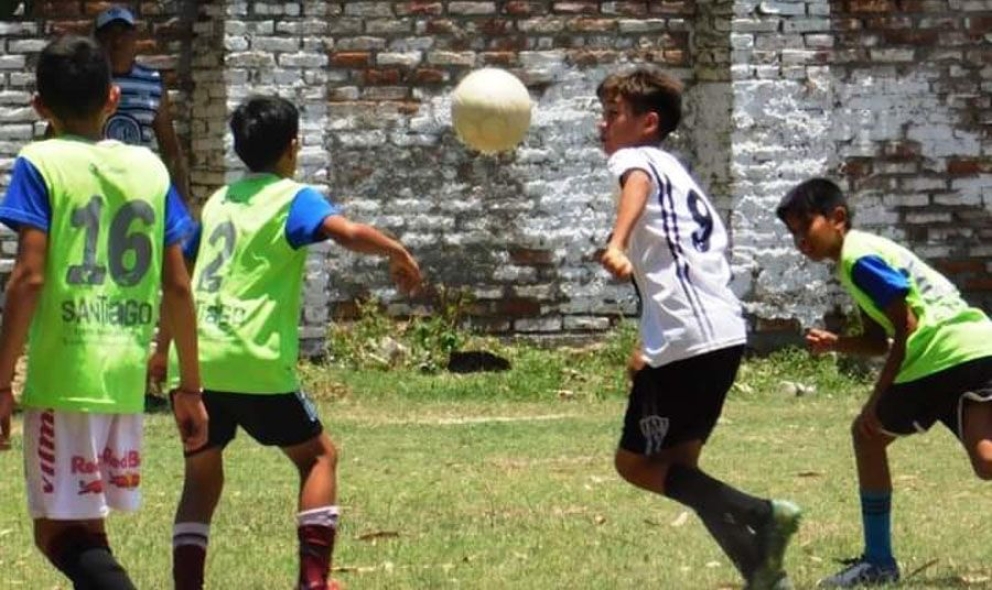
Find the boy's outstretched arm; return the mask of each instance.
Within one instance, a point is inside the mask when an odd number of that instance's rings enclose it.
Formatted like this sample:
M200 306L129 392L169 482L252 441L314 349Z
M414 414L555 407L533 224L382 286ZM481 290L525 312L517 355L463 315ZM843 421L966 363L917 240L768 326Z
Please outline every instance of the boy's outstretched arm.
M652 182L647 173L638 168L627 173L624 179L622 193L619 201L617 216L608 245L600 260L605 269L617 278L624 279L629 278L633 271L633 266L627 257L626 252L631 232L643 211L652 187Z
M162 271L163 302L162 307L162 326L175 342L179 361L180 383L173 396L173 410L182 441L186 450L195 450L207 443L207 414L202 402L201 380L199 370L195 308L190 280L186 267L181 246L174 244L166 248Z
M19 232L18 252L13 270L6 287L2 326L0 330L0 450L7 449L10 432L10 422L14 404L12 386L17 360L21 356L36 306L45 282L44 272L47 253L47 234L42 230L25 226Z
M809 330L805 337L807 345L814 354L819 354L833 351L845 354L868 356L877 356L885 354L889 351L889 342L883 328L869 316L859 309L862 327L862 333L854 336L841 336L828 331L814 328Z
M391 277L403 293L412 293L419 289L422 279L419 266L412 256L399 241L386 235L381 231L369 225L353 222L340 215L332 215L325 218L321 227L322 236L333 240L348 249L356 252L389 256Z

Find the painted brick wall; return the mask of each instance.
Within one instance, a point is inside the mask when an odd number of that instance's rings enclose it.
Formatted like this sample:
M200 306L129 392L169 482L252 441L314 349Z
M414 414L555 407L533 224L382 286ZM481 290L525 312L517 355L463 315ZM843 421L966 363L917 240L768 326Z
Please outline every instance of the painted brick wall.
M813 174L832 174L850 190L860 226L904 240L950 275L973 301L989 305L989 218L992 162L989 147L992 5L989 0L860 0L257 2L184 1L137 4L144 28L143 60L168 70L182 136L189 153L194 193L200 198L241 171L226 135L225 113L249 92L277 92L299 103L303 116L302 178L321 187L354 218L394 231L417 253L431 282L469 289L475 295L472 323L493 332L530 334L597 331L634 308L631 288L609 281L590 256L609 231L612 188L595 141L595 86L608 71L633 62L655 62L687 82L687 118L672 147L687 160L720 209L732 232L736 291L745 299L755 335L794 336L799 326L821 321L824 311L848 305L823 267L806 263L795 253L772 209L789 186ZM464 73L487 64L508 68L526 82L537 104L531 134L513 156L480 157L460 146L450 129L448 93ZM59 30L85 31L105 2L37 2L31 15L0 26L0 174L6 174L19 146L40 130L28 108L31 59L47 36ZM376 294L397 314L423 313L430 302L397 300L380 262L326 246L315 249L308 264L303 336L318 339L328 319L354 314L353 298Z

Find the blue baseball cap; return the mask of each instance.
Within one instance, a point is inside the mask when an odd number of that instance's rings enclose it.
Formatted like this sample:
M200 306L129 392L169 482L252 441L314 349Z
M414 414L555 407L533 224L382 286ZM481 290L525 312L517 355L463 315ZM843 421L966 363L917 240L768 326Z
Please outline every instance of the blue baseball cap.
M98 30L111 23L117 21L121 21L132 27L135 27L135 18L132 12L126 8L121 6L114 6L103 11L97 15L95 22L95 29Z

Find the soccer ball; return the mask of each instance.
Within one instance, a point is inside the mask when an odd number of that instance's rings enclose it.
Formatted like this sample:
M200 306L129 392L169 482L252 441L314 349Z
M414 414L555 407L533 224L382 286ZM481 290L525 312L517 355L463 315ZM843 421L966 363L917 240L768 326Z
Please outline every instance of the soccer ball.
M522 141L528 130L531 118L532 102L527 89L517 77L507 71L496 68L484 68L472 72L459 83L453 92L451 106L452 122L458 138L466 145L480 152L488 154L512 150Z

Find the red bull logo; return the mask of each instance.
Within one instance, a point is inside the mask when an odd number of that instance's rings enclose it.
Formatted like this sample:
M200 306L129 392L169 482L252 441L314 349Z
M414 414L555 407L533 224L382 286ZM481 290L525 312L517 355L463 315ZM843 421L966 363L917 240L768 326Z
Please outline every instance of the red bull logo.
M92 474L97 472L99 468L98 464L96 462L87 460L83 457L79 456L73 456L70 463L71 467L71 474Z
M78 495L93 494L101 494L103 491L103 484L102 480L98 479L97 480L85 481L79 480L79 488Z
M141 456L139 451L135 450L131 450L125 451L118 455L111 449L107 446L104 450L99 459L102 465L110 469L126 469L139 467L141 463Z
M110 475L108 479L110 484L121 489L135 489L139 487L141 478L140 473L134 472L120 474Z

